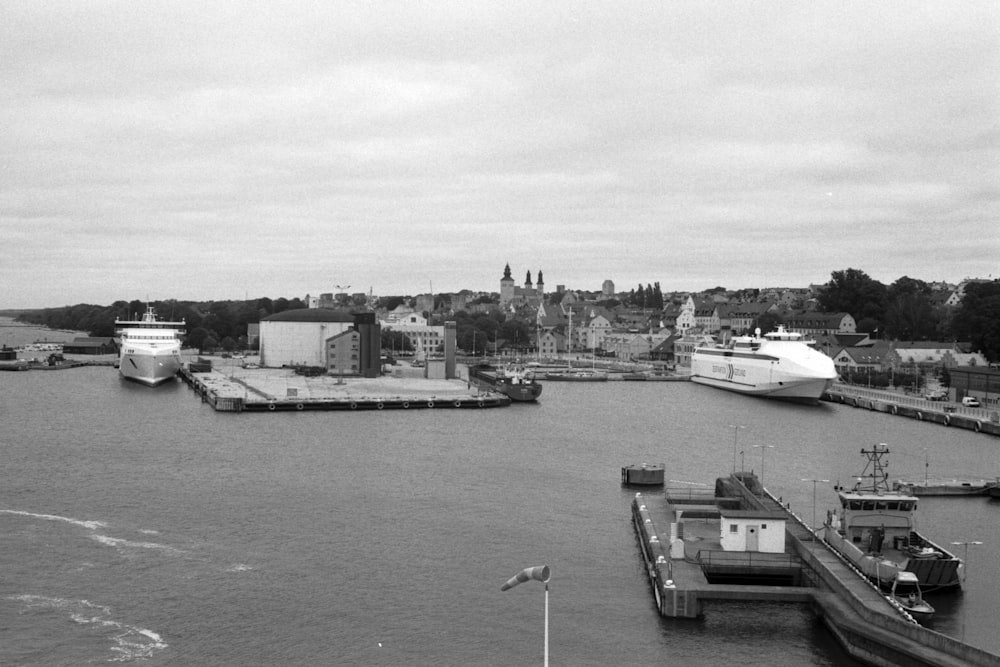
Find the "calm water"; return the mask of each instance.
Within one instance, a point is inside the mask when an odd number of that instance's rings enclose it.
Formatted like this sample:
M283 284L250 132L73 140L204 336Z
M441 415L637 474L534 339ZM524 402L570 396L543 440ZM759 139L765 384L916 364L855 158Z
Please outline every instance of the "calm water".
M542 664L544 587L533 581L501 594L500 584L525 566L550 565L550 660L553 665L643 664L671 659L701 665L737 658L744 665L853 665L806 608L798 606L715 604L697 621L667 621L656 614L630 519L631 492L619 486L620 467L629 463L664 462L670 479L707 483L732 469L735 423L737 464L760 470L760 445L775 445L765 453L765 485L811 519L813 487L801 478L848 479L860 470L859 449L875 442L889 442L891 475L933 473L997 474L999 442L990 437L834 405L807 407L759 401L685 383L547 383L541 403L496 410L333 413L221 414L208 409L180 382L155 389L122 382L111 367L0 374L2 482L0 490L0 665L75 665L120 661L146 664L485 665ZM966 593L934 600L944 612L937 629L1000 653L994 622L1000 594L996 528L1000 504L983 499L925 499L923 529L943 541L973 540ZM818 516L834 498L829 483L817 486Z

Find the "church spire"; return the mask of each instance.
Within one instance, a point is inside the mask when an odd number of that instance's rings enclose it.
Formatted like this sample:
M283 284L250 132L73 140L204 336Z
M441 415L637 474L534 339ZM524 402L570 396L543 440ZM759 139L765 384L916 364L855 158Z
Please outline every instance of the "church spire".
M507 280L512 278L509 263L507 263L504 270L503 279Z

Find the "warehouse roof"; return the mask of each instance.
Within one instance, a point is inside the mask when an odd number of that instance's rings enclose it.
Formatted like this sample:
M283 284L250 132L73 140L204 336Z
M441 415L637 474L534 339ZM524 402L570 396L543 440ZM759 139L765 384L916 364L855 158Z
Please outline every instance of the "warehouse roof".
M276 322L354 322L355 319L354 314L345 311L323 308L305 308L282 311L261 319L261 321Z

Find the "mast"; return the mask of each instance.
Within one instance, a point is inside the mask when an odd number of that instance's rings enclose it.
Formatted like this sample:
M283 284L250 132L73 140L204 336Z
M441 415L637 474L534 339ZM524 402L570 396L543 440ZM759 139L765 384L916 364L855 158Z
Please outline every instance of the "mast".
M862 474L854 488L855 492L862 491L877 493L889 492L888 474L885 470L886 463L882 462L882 457L888 455L889 451L887 444L880 443L873 446L872 450L861 449L861 453L868 459ZM870 487L862 489L862 480L870 480Z

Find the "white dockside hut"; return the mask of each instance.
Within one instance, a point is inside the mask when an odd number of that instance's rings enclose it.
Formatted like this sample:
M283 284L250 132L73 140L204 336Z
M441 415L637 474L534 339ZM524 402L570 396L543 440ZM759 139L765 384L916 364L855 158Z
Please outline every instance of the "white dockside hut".
M722 509L721 513L720 526L720 543L723 550L728 551L775 553L783 553L785 549L785 528L786 516L779 512L744 510L730 510Z

